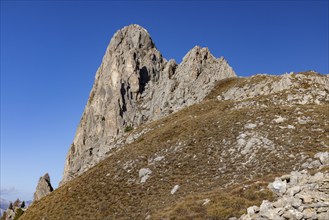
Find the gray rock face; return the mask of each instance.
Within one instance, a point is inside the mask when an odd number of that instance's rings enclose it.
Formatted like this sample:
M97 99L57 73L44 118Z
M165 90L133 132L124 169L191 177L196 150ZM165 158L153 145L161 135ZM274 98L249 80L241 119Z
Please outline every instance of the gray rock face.
M107 49L102 62L96 73L95 81L73 142L67 156L62 183L67 181L79 175L105 158L107 153L112 149L125 143L124 131L136 127L143 123L158 119L180 109L203 100L212 89L217 81L225 78L236 77L235 73L223 58L216 59L207 48L194 47L183 59L182 63L178 65L174 60L166 61L156 48L148 32L143 28L137 25L130 25L116 32Z
M53 191L53 187L51 186L49 174L47 173L42 177L40 177L38 184L36 188L36 192L34 194L34 201L40 200L43 197L47 195Z

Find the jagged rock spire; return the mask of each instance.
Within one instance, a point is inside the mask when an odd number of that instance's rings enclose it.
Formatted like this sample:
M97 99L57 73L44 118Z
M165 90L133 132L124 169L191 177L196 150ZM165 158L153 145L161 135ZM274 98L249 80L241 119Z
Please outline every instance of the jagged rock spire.
M47 173L42 177L40 177L38 184L36 188L36 190L34 194L34 201L40 200L43 197L47 195L53 191L53 188L51 184L49 174Z
M200 101L209 93L214 86L216 81L228 77L236 77L235 73L224 59L216 59L207 48L194 47L185 57L183 61L179 66L174 60L166 61L156 48L148 32L140 26L134 24L123 28L115 33L107 49L102 62L96 74L95 81L73 142L67 156L62 184L82 173L106 157L110 150L125 143L125 138L124 134L127 127L136 127L143 123L163 117L182 108Z

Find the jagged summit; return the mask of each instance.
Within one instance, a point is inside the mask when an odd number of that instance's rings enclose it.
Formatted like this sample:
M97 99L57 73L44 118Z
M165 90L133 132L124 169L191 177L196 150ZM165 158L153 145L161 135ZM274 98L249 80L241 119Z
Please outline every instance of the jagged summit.
M79 175L109 155L113 149L126 143L125 131L150 121L156 120L185 107L201 101L214 87L216 81L226 78L236 77L235 73L224 59L216 59L207 48L194 47L184 58L183 62L179 65L173 60L167 61L156 48L148 32L140 26L135 24L127 26L116 32L110 42L96 75L94 84L71 147L67 156L62 183L67 181Z
M195 45L183 58L183 62L186 62L191 59L196 59L200 60L201 59L205 59L205 60L211 57L213 59L217 59L210 53L209 48L205 47L203 48L198 45Z
M112 50L116 50L118 49L127 51L134 48L137 49L142 49L147 50L151 48L154 48L154 44L147 30L140 26L136 24L132 24L132 25L127 26L117 31L112 38L109 45L109 49Z

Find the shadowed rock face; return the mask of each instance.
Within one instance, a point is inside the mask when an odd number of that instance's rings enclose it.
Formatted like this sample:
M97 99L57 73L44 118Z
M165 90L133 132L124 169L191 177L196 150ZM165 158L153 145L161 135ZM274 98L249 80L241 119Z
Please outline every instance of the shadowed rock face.
M36 190L36 192L34 194L34 201L40 200L43 197L47 195L53 191L53 188L50 182L50 178L48 173L47 173L42 177L40 177Z
M95 81L73 142L67 156L62 183L68 181L84 172L106 157L112 149L125 143L125 131L129 127L135 127L146 122L158 119L182 108L201 101L213 88L216 81L237 76L224 58L216 59L207 48L194 47L183 59L182 63L178 65L174 60L166 61L156 48L148 32L139 25L130 25L116 32L107 49L102 62L96 73Z

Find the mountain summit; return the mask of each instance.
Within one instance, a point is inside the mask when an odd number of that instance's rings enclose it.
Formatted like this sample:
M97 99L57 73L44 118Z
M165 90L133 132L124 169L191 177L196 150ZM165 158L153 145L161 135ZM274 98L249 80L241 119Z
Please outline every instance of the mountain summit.
M96 73L95 81L81 119L73 142L67 155L62 184L81 174L111 154L113 149L135 139L131 137L127 139L126 132L142 124L162 117L203 100L214 87L216 81L237 76L233 70L223 58L216 59L208 49L197 46L187 53L180 65L173 60L167 61L156 48L148 32L139 25L134 24L125 27L114 34L104 56L101 64Z

